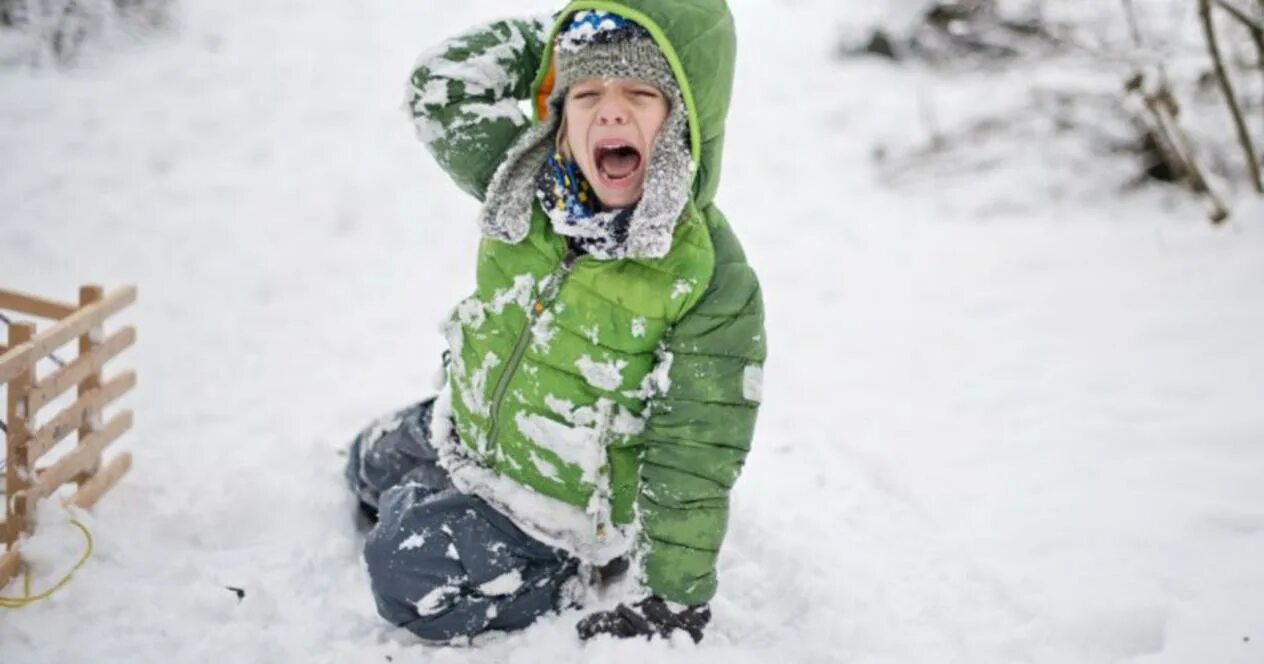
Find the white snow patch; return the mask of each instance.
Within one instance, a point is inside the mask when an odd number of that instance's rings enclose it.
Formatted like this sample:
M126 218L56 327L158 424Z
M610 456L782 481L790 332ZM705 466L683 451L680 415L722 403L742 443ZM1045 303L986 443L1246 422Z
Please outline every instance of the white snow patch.
M583 428L593 429L600 440L604 437L604 431L608 429L612 433L622 435L638 435L643 429L645 421L623 406L607 398L600 398L593 406L579 407L567 400L561 399L549 393L545 398L545 403L550 410L562 417L565 422Z
M442 586L432 590L415 602L415 607L419 616L424 617L434 615L443 610L448 599L460 592L457 588L449 586Z
M548 352L550 345L556 334L556 328L554 325L555 314L551 311L545 311L536 318L531 327L532 342L532 346L537 352L544 353Z
M424 87L419 92L415 103L425 106L446 106L450 100L448 89L449 85L447 80L438 78L427 81Z
M521 274L514 277L512 286L507 288L498 290L493 296L491 303L487 305L487 309L497 314L501 313L508 304L515 304L526 312L531 303L535 281L534 275L528 274Z
M493 104L468 104L462 109L472 117L472 123L480 123L504 119L508 119L518 126L525 124L527 120L515 100L507 99Z
M441 123L435 120L425 116L416 116L413 120L413 124L416 138L429 148L433 149L433 144L445 137L446 131Z
M611 429L613 433L625 436L633 436L638 435L643 432L645 425L645 420L637 416L622 406L617 406L617 410L615 415L611 422Z
M763 370L762 366L756 365L748 365L743 372L743 398L757 403L762 401L763 383Z
M562 399L551 393L545 396L545 403L548 408L568 421L573 423L573 412L575 409L575 404L568 400Z
M625 396L645 400L652 399L653 397L667 394L671 386L670 372L675 357L672 352L660 349L657 353L657 360L652 370L646 374L637 390L623 392Z
M500 364L501 360L494 352L488 351L485 355L482 363L469 378L469 384L460 386L460 397L467 407L483 416L488 416L490 412L490 396L487 392L488 388L488 377L491 371Z
M486 314L484 305L475 297L471 297L462 301L456 308L456 316L461 324L473 330L479 330L486 320Z
M401 418L397 414L392 414L378 419L373 422L361 448L362 455L367 453L368 450L372 450L376 443L384 436L398 429L402 422Z
M627 361L618 359L607 362L599 362L594 360L588 355L583 355L574 363L584 378L591 386L608 391L613 391L618 389L622 383L622 372L627 366Z
M631 332L634 338L643 338L647 332L647 319L644 317L638 317L633 319L631 326Z
M519 412L515 418L515 422L520 432L535 445L552 452L565 462L579 467L588 481L594 481L604 463L606 455L605 450L601 445L601 432L594 428L570 426L541 415Z
M486 596L492 597L509 595L515 592L524 585L520 570L514 569L478 586L477 588L479 592Z
M450 318L444 323L442 331L443 336L447 342L451 355L451 367L454 373L458 375L464 373L464 367L462 357L462 353L464 346L464 335L463 330L458 320Z
M449 472L454 485L458 490L480 496L496 509L509 517L530 536L544 543L567 551L586 563L602 565L628 552L634 540L633 530L622 528L608 528L604 538L595 537L592 519L584 510L545 496L483 466L460 444L448 441L435 447L440 452L440 463Z
M675 300L688 295L692 292L696 284L696 280L682 280L684 279L675 281L673 286L673 290L671 294L671 299Z
M559 481L560 475L555 465L545 459L532 450L529 455L532 463L542 476L553 481Z
M505 44L477 57L458 62L439 57L430 60L424 64L433 77L458 81L464 84L466 94L472 97L488 91L504 89L512 85L512 80L506 68L499 60L500 55L507 59L513 57L512 50Z
M421 533L414 533L398 545L397 550L401 551L419 549L425 544L426 540L425 536Z

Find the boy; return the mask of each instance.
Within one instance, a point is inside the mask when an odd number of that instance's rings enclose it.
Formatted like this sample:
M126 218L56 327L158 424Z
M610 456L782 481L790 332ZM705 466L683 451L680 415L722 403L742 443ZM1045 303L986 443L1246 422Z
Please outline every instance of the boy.
M483 202L476 292L455 308L447 325L446 384L438 398L407 409L359 434L346 472L367 516L378 519L364 546L379 613L427 640L450 642L491 630L520 629L547 612L578 602L584 582L633 567L643 598L582 619L579 636L668 636L678 628L700 641L717 583L715 564L728 519L728 497L749 448L758 407L765 346L759 285L726 221L714 203L736 49L732 21L724 0L628 0L572 2L553 22L503 21L451 41L418 63L407 99L422 140L458 184ZM520 99L533 99L538 121L529 127L518 108Z

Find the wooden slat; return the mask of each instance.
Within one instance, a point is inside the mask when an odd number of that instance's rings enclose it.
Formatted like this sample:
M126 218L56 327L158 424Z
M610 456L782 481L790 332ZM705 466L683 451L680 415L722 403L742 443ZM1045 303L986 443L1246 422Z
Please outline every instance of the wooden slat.
M12 548L8 546L17 540L19 534L13 523L6 520L7 521L0 521L0 544L3 544L5 549Z
M133 422L133 413L129 410L120 413L111 419L105 427L93 434L71 453L60 459L41 473L30 491L31 497L27 504L33 506L36 501L52 494L62 485L75 478L78 474L91 469L96 465L102 451L131 427Z
M137 382L135 371L127 371L109 381L104 385L86 394L49 421L34 433L27 449L28 463L32 465L45 454L72 432L84 425L89 419L92 413L100 410L134 388Z
M24 293L4 289L0 289L0 309L6 309L40 317L60 320L72 314L77 310L75 306Z
M104 468L82 484L80 488L71 499L69 503L84 509L90 509L105 493L111 489L130 468L132 463L132 455L127 452L122 452L114 457Z
M117 290L96 304L80 309L38 335L34 341L38 356L44 357L77 337L87 333L93 328L100 325L108 318L134 302L136 298L136 287L128 286Z
M37 412L45 405L79 383L86 377L98 372L104 364L134 344L136 339L136 331L134 327L129 326L113 334L87 356L78 358L36 384L30 392L28 407L32 413Z
M33 513L31 507L35 502L28 494L29 479L29 466L26 462L28 441L30 437L29 424L32 413L27 406L28 391L33 380L33 366L26 365L7 384L6 434L5 505L5 522L19 533L29 526L26 519L27 514ZM29 343L35 332L33 323L19 322L8 326L8 341L11 346L22 346Z
M129 286L120 289L111 294L98 303L78 310L52 326L27 343L11 349L10 353L17 353L22 360L17 362L7 355L0 359L0 383L5 382L23 371L26 364L44 358L75 338L88 333L111 316L136 300L136 287Z
M32 363L33 347L29 342L22 344L11 344L0 356L0 384L9 382L16 376L27 370Z
M22 563L20 558L16 549L0 555L0 589L6 587L18 574L21 570Z
M78 431L78 440L81 445L94 431L94 422L99 425L101 414L100 409L90 404L83 413ZM100 302L104 297L104 289L96 285L83 285L79 292L79 308L85 308ZM78 384L76 396L81 399L101 386L101 374L99 370L91 374ZM78 342L78 358L87 357L102 339L98 338L94 339L92 333L80 335ZM98 467L92 467L75 480L81 486Z

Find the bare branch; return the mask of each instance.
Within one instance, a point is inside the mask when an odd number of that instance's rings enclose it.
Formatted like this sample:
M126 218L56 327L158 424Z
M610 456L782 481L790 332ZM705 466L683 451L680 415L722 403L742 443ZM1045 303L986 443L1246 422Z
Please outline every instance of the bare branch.
M1129 92L1137 94L1153 120L1155 138L1160 142L1162 150L1174 159L1175 164L1179 165L1194 192L1205 197L1211 206L1210 219L1213 224L1220 224L1228 218L1229 210L1212 187L1196 159L1191 140L1182 128L1177 118L1179 107L1166 82L1161 80L1155 92L1147 92L1144 75L1138 74L1129 81L1127 88Z
M1249 29L1256 35L1264 34L1264 23L1256 18L1251 16L1227 0L1213 0L1213 2Z
M1245 154L1256 191L1264 195L1264 178L1262 178L1258 155L1255 150L1249 130L1246 125L1228 73L1224 65L1216 35L1211 9L1211 0L1199 0L1200 15L1210 55L1223 92L1237 130L1239 141Z

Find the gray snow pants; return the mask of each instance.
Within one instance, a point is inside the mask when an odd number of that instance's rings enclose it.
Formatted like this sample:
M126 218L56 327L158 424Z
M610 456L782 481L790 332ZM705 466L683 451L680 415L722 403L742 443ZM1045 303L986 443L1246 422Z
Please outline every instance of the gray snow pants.
M566 553L531 538L482 499L456 491L428 439L433 403L431 399L384 418L358 435L351 445L345 476L360 502L361 513L378 522L367 534L364 553L378 610L383 618L429 641L457 641L491 630L509 631L524 628L546 613L559 608L563 583L576 576L578 563Z

